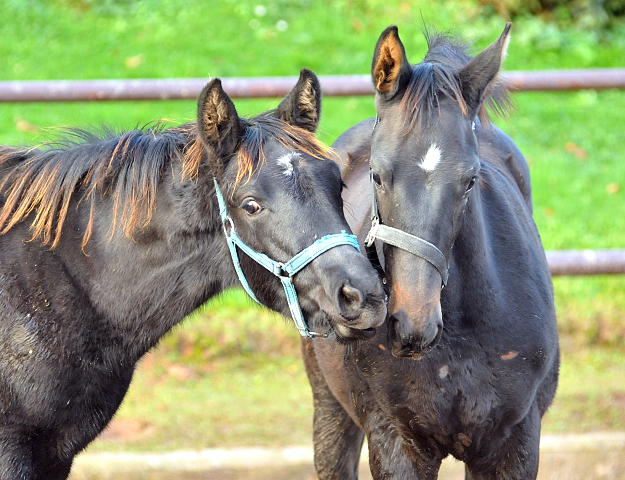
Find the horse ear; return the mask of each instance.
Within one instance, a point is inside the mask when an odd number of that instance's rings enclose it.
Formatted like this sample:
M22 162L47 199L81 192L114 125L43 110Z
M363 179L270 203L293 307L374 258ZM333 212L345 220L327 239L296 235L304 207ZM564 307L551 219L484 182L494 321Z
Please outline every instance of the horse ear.
M407 84L411 74L411 69L410 64L406 56L403 44L400 40L397 27L393 25L384 30L379 38L375 48L372 64L372 77L374 86L376 90L384 99L389 100Z
M502 62L505 57L509 41L509 32L511 27L511 23L507 23L503 32L497 40L475 57L464 67L459 72L459 78L464 98L467 103L470 118L476 115L483 101L487 95L489 88L499 72Z
M224 91L220 79L213 79L203 88L198 101L198 115L197 122L199 135L204 145L209 151L208 159L214 175L223 172L224 164L236 150L243 133L243 128L233 102Z
M299 127L309 131L315 133L319 123L321 107L321 89L319 81L316 75L312 71L302 68L298 82L295 86L280 103L274 113L276 117L291 125Z

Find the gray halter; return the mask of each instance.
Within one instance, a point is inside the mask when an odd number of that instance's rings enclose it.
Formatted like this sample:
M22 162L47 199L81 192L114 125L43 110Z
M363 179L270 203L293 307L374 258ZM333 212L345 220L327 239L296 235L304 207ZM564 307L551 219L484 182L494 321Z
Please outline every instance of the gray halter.
M371 214L372 226L365 240L368 256L375 254L376 258L375 247L373 244L376 239L407 251L427 261L437 269L441 276L442 280L442 285L446 286L448 278L448 263L444 254L433 244L423 239L400 230L380 223L375 188L373 184L372 172L370 176L372 184L372 210Z

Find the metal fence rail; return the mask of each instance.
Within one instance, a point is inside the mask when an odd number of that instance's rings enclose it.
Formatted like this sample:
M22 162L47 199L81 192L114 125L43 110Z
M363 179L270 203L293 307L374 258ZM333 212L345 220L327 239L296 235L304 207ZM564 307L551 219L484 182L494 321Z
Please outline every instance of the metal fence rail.
M195 99L209 79L194 78L188 79L87 80L17 81L0 81L0 102L31 102L153 100L180 99ZM502 73L503 77L515 91L538 91L625 88L625 68L606 69L510 72ZM224 90L233 98L254 98L281 97L287 94L297 81L297 77L258 77L256 78L222 78ZM370 95L374 93L370 75L338 75L336 76L319 76L324 96L351 96Z
M619 249L612 250L575 250L547 251L546 254L550 270L553 276L599 275L606 274L625 274L625 250Z
M196 99L208 79L189 79L88 80L30 81L0 81L0 102L43 102ZM501 74L512 89L519 91L542 91L625 88L625 68L608 69L508 72ZM547 251L547 258L552 275L593 275L625 273L625 250L582 250L578 251ZM271 98L285 96L297 81L297 77L260 77L256 78L222 78L224 90L233 98ZM342 75L338 76L319 76L324 96L351 96L372 95L374 91L369 75Z

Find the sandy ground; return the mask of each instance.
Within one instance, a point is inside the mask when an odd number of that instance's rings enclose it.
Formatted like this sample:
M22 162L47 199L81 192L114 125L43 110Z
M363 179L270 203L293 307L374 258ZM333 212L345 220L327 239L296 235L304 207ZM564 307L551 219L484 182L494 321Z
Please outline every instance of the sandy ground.
M246 448L238 449L214 449L197 452L173 452L158 454L109 454L103 453L84 454L77 457L70 480L225 480L316 480L312 465L313 451L308 447L288 447L280 449ZM595 480L612 479L625 480L625 433L607 432L578 435L545 435L541 440L541 460L538 480ZM439 474L439 480L464 480L463 464L452 459L446 459ZM361 464L360 480L371 480L365 459Z

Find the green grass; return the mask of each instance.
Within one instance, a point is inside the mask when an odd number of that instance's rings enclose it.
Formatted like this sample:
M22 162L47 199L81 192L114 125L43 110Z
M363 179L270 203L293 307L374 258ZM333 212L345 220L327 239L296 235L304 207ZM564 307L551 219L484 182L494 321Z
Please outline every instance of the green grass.
M517 143L530 163L534 205L534 216L546 250L625 248L625 165L622 146L625 141L625 129L618 127L625 124L625 91L604 91L520 93L514 96L517 111L505 122L497 122ZM625 345L625 325L622 321L625 311L625 275L607 277L555 278L554 285L561 333L572 337L578 342Z
M295 75L304 66L320 74L363 74L369 71L372 52L379 33L390 24L398 24L409 58L417 63L425 52L422 21L439 30L451 30L483 48L499 35L505 22L476 0L418 3L401 0L275 0L267 1L227 0L175 2L171 0L6 0L0 4L0 80L210 77ZM99 450L191 448L236 445L309 443L312 412L310 390L300 361L296 331L279 317L254 306L238 291L211 303L166 337L159 347L144 359L111 431L91 447ZM517 109L509 119L496 122L515 139L531 165L536 220L546 249L625 248L625 157L625 91L584 91L564 93L518 93L513 96ZM563 350L562 378L557 400L544 421L545 432L625 429L625 389L619 381L625 368L625 323L625 276L556 278L554 284ZM134 102L0 104L0 145L35 144L53 139L59 127L108 125L127 130L162 118L174 125L195 119L195 101ZM527 17L515 22L505 70L619 67L625 57L625 24L617 24L609 31L600 32L558 27L539 18ZM374 115L373 97L325 98L319 137L328 144L353 123ZM239 114L250 115L277 106L278 99L236 101Z
M173 449L195 449L235 446L270 446L310 444L312 437L312 401L311 392L299 354L299 339L294 328L277 315L251 304L241 291L233 291L195 314L177 331L165 338L159 347L142 361L129 392L110 429L90 446L90 451L165 451ZM543 433L583 432L609 430L625 431L625 385L622 380L625 369L625 353L622 348L581 345L564 336L562 343L562 361L559 391L543 422Z
M189 318L183 326L163 340L157 349L142 360L131 390L116 418L113 428L93 445L94 450L160 450L218 447L241 445L282 445L305 444L311 441L312 405L310 389L299 353L299 338L292 325L279 315L254 305L241 290L233 290L211 302Z
M543 424L543 431L548 433L598 431L605 430L625 431L625 385L622 380L625 367L625 353L621 348L593 347L580 348L564 336L562 343L562 362L559 387L554 403L546 415Z

